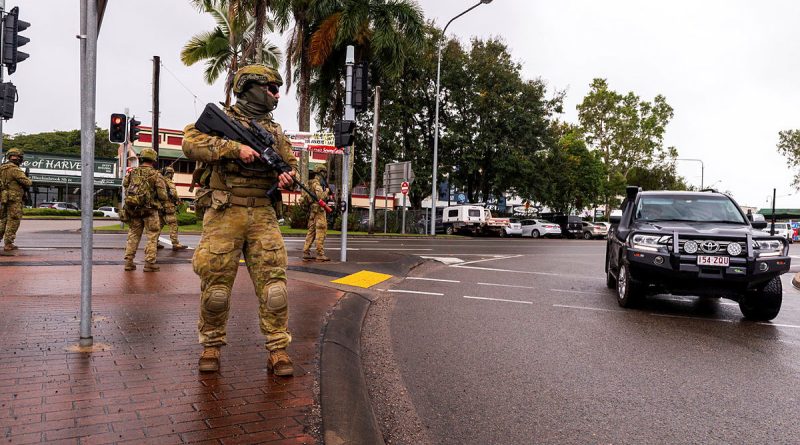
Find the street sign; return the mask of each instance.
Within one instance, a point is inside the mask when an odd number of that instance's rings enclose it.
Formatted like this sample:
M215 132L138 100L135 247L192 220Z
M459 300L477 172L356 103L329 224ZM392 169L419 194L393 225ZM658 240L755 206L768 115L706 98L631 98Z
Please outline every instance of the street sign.
M403 195L407 195L409 190L409 183L406 181L405 181L401 183L401 192Z
M388 193L396 193L400 192L401 184L404 182L412 183L415 177L410 161L386 164L384 175L384 186Z

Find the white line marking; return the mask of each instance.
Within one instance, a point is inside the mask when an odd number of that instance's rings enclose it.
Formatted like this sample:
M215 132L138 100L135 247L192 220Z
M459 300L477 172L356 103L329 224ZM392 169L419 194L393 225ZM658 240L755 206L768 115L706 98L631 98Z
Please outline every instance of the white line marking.
M423 295L442 296L445 294L441 293L429 292L418 291L408 290L391 289L387 292L398 293L420 294Z
M621 310L610 309L598 308L586 307L576 306L566 305L554 304L553 307L569 308L573 309L590 310L595 311L618 312L625 312L627 311Z
M512 270L493 268L480 267L474 266L466 266L459 264L450 267L459 268L472 269L479 270L494 271L501 272L518 273L539 275L558 276L569 276L555 273L538 272L530 271L522 271Z
M158 243L166 244L166 246L172 246L171 240L162 236L159 236L158 241ZM188 249L189 250L194 250L194 248L189 246Z
M453 267L460 267L463 265L472 264L481 262L498 260L502 259L506 259L515 258L523 256L524 255L510 255L508 256L494 256L493 258L489 258L478 260L466 262L465 261L462 265L456 266Z
M528 304L533 304L532 302L526 301L513 300L505 299L489 298L483 297L463 296L463 298L471 299L486 300L490 301L507 302L513 303Z
M648 315L669 318L674 318L687 319L707 321L726 322L730 323L735 321L734 320L718 319L698 317L682 316L678 315L664 314L651 313Z
M461 282L457 280L439 279L434 278L416 277L406 277L407 280L416 280L429 281L444 282L455 283L459 283Z
M367 248L363 247L359 250L370 251L416 251L414 252L423 251L432 251L432 248Z
M420 258L426 259L430 259L449 265L457 264L463 262L461 259L452 257L442 257L428 256L424 256L420 255Z
M609 294L598 292L590 292L580 291L561 289L549 289L551 291L556 292L571 293L580 294L595 295L606 296Z
M791 328L800 328L800 326L795 325L783 324L772 323L762 322L757 322L756 324L768 326L773 326Z
M491 283L478 282L477 284L480 285L492 286L505 287L517 288L532 289L537 289L534 287L528 286L514 285Z

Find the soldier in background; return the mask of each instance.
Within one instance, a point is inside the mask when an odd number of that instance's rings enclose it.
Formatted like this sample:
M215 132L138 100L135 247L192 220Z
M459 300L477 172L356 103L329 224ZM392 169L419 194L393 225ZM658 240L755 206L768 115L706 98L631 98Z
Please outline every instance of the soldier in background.
M180 204L180 199L178 195L177 190L173 181L174 171L173 167L167 167L164 171L163 178L165 182L168 200L164 202L161 222L162 230L164 225L169 225L170 229L170 238L173 250L180 250L185 249L188 247L179 243L178 236L178 224L176 214L178 205Z
M140 166L132 169L122 182L126 192L125 202L122 210L121 219L129 224L129 229L125 253L125 263L124 270L129 271L135 270L134 257L143 233L147 236L147 242L145 246L145 265L143 269L146 272L155 272L161 270L156 264L156 258L158 239L161 229L159 213L168 198L164 179L154 167L157 160L157 154L152 148L144 148L139 155Z
M288 139L278 123L273 120L272 111L277 107L282 78L276 69L262 65L249 65L237 70L231 83L237 102L224 110L229 117L248 127L252 119L273 135L276 141L274 149L293 170L287 174L270 170L254 174L252 169L258 167L260 154L253 148L235 141L202 133L192 123L185 128L182 149L187 158L202 162L207 168L203 187L208 190L202 199L198 198L198 207L205 207L202 237L192 259L193 269L201 279L200 318L198 323L199 341L204 347L198 364L200 372L216 372L220 365L220 348L227 343L226 328L230 305L231 290L239 267L239 259L243 255L259 301L260 328L265 337L265 346L269 353L267 368L277 376L292 376L294 371L293 364L286 350L292 339L288 329L287 253L278 224L275 208L282 202L273 202L266 192L276 184L282 188L290 187L297 172L297 162Z
M13 148L6 152L6 162L0 165L0 239L4 238L4 252L9 253L19 248L14 243L23 213L24 197L32 182L20 168L24 158L24 154L21 150Z
M316 260L321 262L330 261L324 252L324 243L326 238L327 226L327 216L325 211L315 202L311 202L308 220L308 230L303 250L303 260L310 260L314 259L310 252L311 245L316 241ZM309 189L317 195L321 200L326 201L330 193L325 178L327 171L326 167L322 165L318 165L314 170L314 177L309 183Z

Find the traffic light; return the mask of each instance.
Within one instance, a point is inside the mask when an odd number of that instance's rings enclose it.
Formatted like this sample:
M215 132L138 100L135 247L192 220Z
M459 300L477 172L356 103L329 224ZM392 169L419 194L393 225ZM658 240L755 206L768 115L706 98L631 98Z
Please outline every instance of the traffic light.
M31 40L29 38L19 35L19 31L23 31L29 27L30 23L18 19L19 8L14 6L3 19L3 36L2 63L7 67L9 75L15 72L17 63L21 62L28 58L30 55L17 49L26 44Z
M10 119L13 117L14 109L14 105L16 101L16 87L10 81L5 83L0 83L0 118L5 119Z
M129 121L129 140L131 143L139 139L139 135L140 129L137 127L142 123L134 118L136 117L131 117Z
M111 117L109 129L109 141L113 143L126 143L127 116L122 113L113 113Z
M369 90L368 77L368 62L362 62L355 65L353 71L353 79L352 98L351 102L353 107L356 112L362 112L368 109Z
M347 120L336 121L334 125L334 132L335 146L338 148L352 146L354 141L354 136L355 122Z

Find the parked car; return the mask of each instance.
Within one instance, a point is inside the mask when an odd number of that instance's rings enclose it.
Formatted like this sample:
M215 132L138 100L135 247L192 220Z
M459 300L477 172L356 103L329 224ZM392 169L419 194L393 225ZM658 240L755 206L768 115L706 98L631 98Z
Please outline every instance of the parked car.
M605 238L608 234L608 227L599 223L584 222L583 223L583 238L587 240L598 238Z
M104 207L99 207L96 211L102 212L104 217L118 218L119 216L119 209L115 207L103 206Z
M430 221L427 213L418 220L416 226L416 230L418 234L427 234L430 230ZM442 223L442 213L443 209L436 209L435 229L435 233L445 233L445 229Z
M788 241L782 236L770 236L762 231L767 223L751 221L730 196L715 192L643 191L638 187L628 187L620 216L612 216L613 229L607 243L605 263L607 287L616 288L618 304L623 307L635 306L646 294L669 293L676 295L692 295L724 297L737 301L744 316L749 319L764 321L774 319L780 311L783 291L780 276L790 269L791 259L788 255Z
M559 225L563 236L569 238L577 238L583 236L583 221L581 217L576 215L571 215L555 214L548 217L546 215L545 219L553 222Z
M67 202L44 202L39 204L38 208L50 208L58 210L72 210L79 211L80 209L76 204Z
M509 218L509 225L505 226L503 232L499 235L504 236L522 236L522 227L520 222L518 218Z
M560 226L551 222L539 219L527 219L521 221L522 235L524 237L531 237L535 238L544 237L561 237L562 235Z
M774 225L774 232L775 236L780 236L785 238L790 244L793 243L794 230L788 222L776 222ZM772 224L771 222L768 222L766 228L762 230L767 233L770 233Z
M481 234L495 234L500 235L510 223L509 218L494 218L489 210L483 207L474 205L460 205L458 206L450 206L443 209L443 215L442 220L445 232L448 234L459 232L469 233L474 235Z

